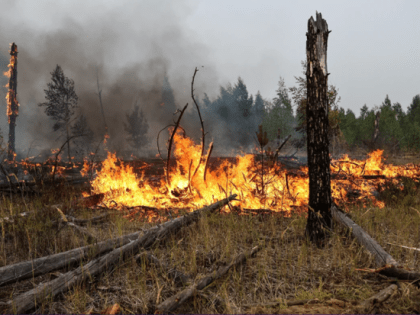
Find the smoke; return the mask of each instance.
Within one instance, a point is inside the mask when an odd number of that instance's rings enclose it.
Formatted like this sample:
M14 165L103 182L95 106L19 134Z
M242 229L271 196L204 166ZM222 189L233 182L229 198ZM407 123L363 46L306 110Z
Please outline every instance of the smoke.
M56 148L64 142L64 138L58 139L59 133L52 130L53 122L37 104L45 101L44 89L51 80L51 73L57 64L61 66L65 75L75 81L75 89L79 99L79 113L85 116L90 127L100 141L104 133L104 124L100 109L97 85L97 73L102 91L102 99L110 136L108 148L112 150L129 149L124 128L127 113L132 112L135 102L140 106L148 120L150 128L148 134L152 141L148 151L155 155L157 132L172 120L172 112L165 111L161 104L163 80L166 74L174 92L176 107L181 108L188 102L190 111L195 110L190 96L191 80L195 67L199 67L200 71L197 75L194 88L196 97L201 98L205 92L211 96L218 92L219 83L210 56L210 48L194 39L194 32L186 27L184 22L195 6L194 1L161 1L157 6L155 1L120 1L105 6L102 1L90 1L88 5L82 1L61 2L15 1L13 5L3 6L0 16L0 66L3 71L7 71L9 43L15 42L18 47L18 78L17 95L20 108L16 130L16 148L24 158L31 148L30 156L42 150ZM6 88L2 88L0 95L0 127L5 139L8 131L5 100ZM195 134L199 135L200 125L195 112L192 119L182 121L188 135ZM8 79L2 76L0 83L4 86ZM212 117L204 117L210 123Z

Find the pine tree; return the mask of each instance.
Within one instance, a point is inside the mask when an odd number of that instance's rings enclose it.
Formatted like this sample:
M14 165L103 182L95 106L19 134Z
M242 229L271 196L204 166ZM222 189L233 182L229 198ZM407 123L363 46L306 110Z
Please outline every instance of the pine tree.
M246 86L240 77L239 76L238 81L238 82L233 89L233 99L237 108L237 109L241 115L245 118L247 118L251 116L252 105L253 103L253 99L252 94L249 98L248 96L248 92Z
M82 113L71 127L72 135L77 136L73 141L77 147L76 152L79 156L83 157L87 155L91 151L91 147L94 139L94 133L91 129L87 123L86 117Z
M172 122L173 114L176 112L177 108L175 101L175 96L174 98L173 90L169 82L167 75L165 75L164 78L162 86L161 101L159 108L162 110L161 116L165 123L170 123Z
M295 77L298 87L292 87L288 90L293 94L292 98L294 102L297 106L296 115L298 121L295 130L301 133L306 139L306 112L307 90L306 71L307 65L307 61L302 61L301 64L303 68L304 77ZM334 85L329 85L327 93L328 98L328 102L329 124L332 126L338 126L338 122L336 121L338 116L338 104L342 98L338 96L338 91ZM338 130L331 127L328 133L330 137L338 133Z
M233 89L232 87L229 83L226 88L221 86L220 87L220 94L216 99L211 105L208 109L211 110L220 117L222 121L227 122L231 121L232 112L233 112L232 108L233 100Z
M360 117L363 119L365 119L367 115L369 110L366 104L363 104L365 105L361 108L360 113Z
M69 139L70 137L70 121L74 113L75 108L77 108L78 99L74 87L74 81L65 76L61 67L57 65L55 70L51 72L52 78L52 82L47 84L48 89L44 91L47 102L41 103L38 106L46 106L45 111L46 114L56 121L53 127L54 132L59 130L64 131L67 140L68 158L71 162L70 143Z
M294 124L293 110L289 96L285 84L284 79L280 77L278 84L278 88L276 91L277 96L273 100L271 108L266 113L264 118L263 129L267 131L267 135L270 141L276 139L280 129L280 137L284 138L285 137L292 132L292 128Z
M253 107L253 113L255 126L258 126L262 124L265 112L265 103L260 93L260 91L258 91L257 96L256 94L255 101Z
M386 97L380 108L380 114L379 129L382 146L386 146L390 151L398 150L400 147L400 142L403 137L403 133L399 123L397 119L398 113L395 109L396 107L398 111L398 105L396 104L392 105L387 94Z
M354 113L351 109L347 109L347 111L346 112L343 108L339 108L339 127L342 132L345 139L347 143L350 147L354 147L357 143L359 136L359 135L356 117Z
M162 90L162 99L163 105L166 111L173 113L176 111L175 99L173 90L172 89L171 85L167 76L165 75L163 79Z
M148 139L146 136L149 126L146 117L141 109L139 113L139 106L135 105L134 109L131 114L126 114L127 122L128 124L124 123L125 130L129 135L127 140L134 149L138 151L144 146L148 143Z
M405 137L403 140L405 147L410 150L420 151L420 93L419 95L414 96L412 102L408 107L407 114L400 120L400 124L403 130Z

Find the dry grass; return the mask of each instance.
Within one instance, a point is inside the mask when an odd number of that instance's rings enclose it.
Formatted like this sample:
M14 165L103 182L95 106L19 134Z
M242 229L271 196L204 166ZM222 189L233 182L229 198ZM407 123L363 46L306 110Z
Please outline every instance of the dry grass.
M337 228L325 248L319 249L306 241L304 234L306 220L304 216L295 215L289 218L269 216L243 216L215 213L184 229L152 248L150 252L162 261L195 279L213 271L219 266L229 263L234 256L259 244L263 245L263 249L240 266L229 271L227 275L215 282L177 309L175 313L355 313L355 305L390 285L391 280L374 273L357 269L373 268L373 261L361 247L343 231ZM74 287L66 293L42 303L33 313L99 313L115 303L119 304L121 313L154 313L156 305L183 289L153 265L137 264L133 257L98 278ZM51 222L60 216L53 210L45 210L47 204L68 203L79 193L75 190L57 189L53 193L24 201L15 196L11 203L8 197L0 197L0 217L8 216L25 211L35 211L28 219L17 219L16 224L2 226L2 238L0 244L0 266L60 252L88 244L76 231L68 227L58 232L51 228ZM406 267L418 270L420 253L389 244L394 243L412 247L420 247L420 214L413 209L420 209L414 197L408 202L398 204L398 198L406 200L419 193L414 183L407 194L389 198L390 207L382 209L371 207L353 207L350 212L353 220L363 227L398 261ZM400 291L377 309L381 313L420 313L420 290L408 282L400 282ZM88 231L100 240L131 233L150 224L140 222L129 222L120 215L114 215L103 225L87 227ZM47 281L55 275L49 274L0 288L0 301L5 302L13 296L31 289L38 283ZM79 209L72 215L81 218L93 217L99 213L86 209ZM305 305L287 306L286 301L307 299L314 301ZM389 186L386 194L397 194Z

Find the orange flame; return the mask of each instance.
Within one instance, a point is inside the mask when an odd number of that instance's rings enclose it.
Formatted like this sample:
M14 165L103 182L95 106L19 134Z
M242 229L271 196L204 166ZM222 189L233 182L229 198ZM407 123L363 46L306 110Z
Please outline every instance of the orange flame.
M240 201L239 207L243 209L267 209L289 213L293 210L298 211L305 211L308 201L309 192L308 167L303 167L295 174L291 174L280 165L265 166L263 178L266 185L261 182L261 166L251 154L236 157L236 163L232 164L225 160L215 169L207 169L206 180L204 182L205 162L201 163L195 176L192 178L201 154L201 145L196 145L191 139L183 137L181 133L177 132L174 137L174 156L176 165L170 167L170 187L163 178L157 183L150 181L145 175L144 170L139 176L134 172L133 168L118 160L115 154L108 153L108 157L102 164L102 168L92 182L92 193L105 193L104 201L105 206L118 208L138 206L146 206L158 208L170 207L177 208L197 208L224 198L233 193L238 194ZM373 204L379 207L384 207L384 203L375 199L373 192L375 188L374 184L383 183L385 178L376 179L370 183L365 176L378 175L393 178L399 176L420 176L420 171L418 167L383 165L382 160L383 151L378 150L371 153L369 158L365 162L351 160L347 155L338 161L333 160L331 164L331 172L332 176L331 185L333 200L348 201L349 192L357 190L361 193L357 199L364 200L371 200Z
M10 82L5 85L6 88L8 88L8 93L6 94L7 108L8 123L10 124L10 116L14 115L18 115L19 110L18 109L20 105L17 101L16 95L16 91L10 88L9 84ZM15 55L11 55L10 62L8 65L9 70L2 73L7 77L10 78L12 74L12 72L15 67L17 60L17 56ZM16 105L17 105L14 111L12 109L12 99Z

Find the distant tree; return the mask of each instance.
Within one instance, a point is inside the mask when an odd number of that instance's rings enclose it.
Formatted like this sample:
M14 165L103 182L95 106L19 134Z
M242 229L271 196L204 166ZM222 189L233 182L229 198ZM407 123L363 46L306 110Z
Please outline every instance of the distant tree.
M126 114L127 122L128 124L124 123L125 130L129 135L127 140L133 148L138 152L142 147L148 143L148 139L146 136L149 126L146 118L142 110L139 111L139 106L135 105L134 109L130 114Z
M44 90L46 102L38 104L41 106L45 106L45 113L57 122L53 126L54 132L59 130L65 133L67 144L68 158L71 162L70 141L70 122L71 118L74 114L74 109L77 108L78 98L74 89L74 81L65 76L61 67L57 65L55 70L51 73L53 82L47 83L48 89Z
M400 125L403 131L405 137L402 142L407 150L416 151L416 152L420 151L420 94L413 97L412 102L408 107L407 114L402 116L400 120Z
M302 64L304 77L295 77L298 86L289 88L289 90L292 94L292 99L297 107L296 111L297 123L296 131L300 132L306 140L306 112L307 90L306 71L307 65L307 61L302 61L301 64ZM332 128L328 132L329 136L332 137L338 133L338 129L336 129L339 125L337 120L338 118L338 104L342 98L338 96L338 91L334 85L329 85L327 93L328 98L328 102L329 124Z
M253 99L252 94L249 98L247 88L242 79L239 77L237 82L233 89L233 93L232 93L234 101L238 111L243 117L247 118L252 115L251 114L253 102Z
M256 129L255 119L256 117L252 115L253 113L253 96L248 94L247 88L242 79L239 76L238 81L235 85L232 90L232 104L231 102L230 107L232 114L229 123L231 127L235 132L235 137L238 142L241 146L249 145L254 137Z
M91 147L94 140L94 133L89 126L85 117L82 113L74 123L71 127L72 135L77 137L73 141L76 147L76 152L79 156L83 157L87 155L91 151Z
M359 146L365 146L365 143L372 140L374 133L375 127L374 123L376 114L375 109L367 110L366 110L362 106L361 112L361 116L357 119L357 123L358 135L356 143Z
M172 120L172 116L176 111L177 109L173 92L173 90L169 82L168 76L166 74L163 81L162 88L161 107L164 111L164 116L166 117L170 117L167 122L171 122Z
M265 102L260 93L260 91L258 91L257 95L256 95L253 107L253 113L252 113L254 116L255 126L258 126L262 124L265 112Z
M416 122L420 123L420 94L417 94L417 95L413 97L412 102L408 107L407 114L410 118L411 123L412 122Z
M205 109L206 108L210 107L212 102L210 100L207 94L208 93L204 93L204 96L202 101L204 105Z
M285 84L284 79L280 77L278 84L278 88L276 91L277 96L273 100L271 108L269 108L265 114L264 119L263 128L267 133L268 139L271 141L277 138L280 129L280 137L284 138L285 137L292 132L292 127L294 124L293 108Z
M224 87L220 87L220 94L215 101L214 104L216 111L221 118L226 122L230 121L231 119L232 113L234 113L233 103L233 89L231 85L232 84L228 84L226 88Z
M347 109L347 111L346 112L343 108L339 108L339 125L340 129L342 132L347 144L351 147L349 148L354 148L357 143L359 136L359 131L355 114L353 112L351 109Z
M387 94L386 97L380 108L379 134L382 145L382 147L385 147L391 151L394 151L399 149L401 145L400 141L401 141L403 137L403 133L400 124L397 119L398 115L402 113L401 107L397 102L393 107Z
M369 110L366 104L363 104L365 105L361 108L360 113L360 117L363 119L365 119L369 111Z

